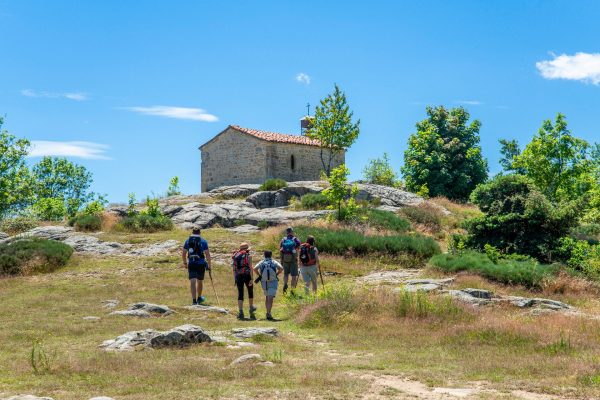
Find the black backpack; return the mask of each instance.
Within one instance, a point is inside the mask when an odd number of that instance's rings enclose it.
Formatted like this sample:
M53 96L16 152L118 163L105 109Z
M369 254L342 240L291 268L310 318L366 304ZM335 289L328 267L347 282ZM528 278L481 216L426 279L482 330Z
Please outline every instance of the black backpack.
M198 262L205 259L204 251L201 244L201 237L197 236L190 236L188 240L188 259L192 262Z

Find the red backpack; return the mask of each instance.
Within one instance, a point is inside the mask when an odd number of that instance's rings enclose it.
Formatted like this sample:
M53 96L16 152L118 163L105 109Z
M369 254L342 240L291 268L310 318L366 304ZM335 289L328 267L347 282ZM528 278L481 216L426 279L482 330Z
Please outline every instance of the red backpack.
M311 266L316 264L316 254L315 247L310 245L309 243L302 243L300 249L300 253L299 257L301 262L303 266Z
M247 250L241 250L234 252L232 258L236 274L237 275L244 275L242 274L251 275L250 256L250 252Z

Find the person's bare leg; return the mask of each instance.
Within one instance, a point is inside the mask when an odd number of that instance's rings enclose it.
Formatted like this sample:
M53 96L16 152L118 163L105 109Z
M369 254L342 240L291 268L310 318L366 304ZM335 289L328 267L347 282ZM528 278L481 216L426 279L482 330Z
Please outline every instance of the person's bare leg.
M197 279L193 278L194 279L190 279L190 288L192 297L195 301L197 299L196 292L196 283Z
M198 298L202 296L203 288L203 280L199 280L198 278L197 283L197 294Z
M298 280L298 276L292 276L291 279L291 285L292 289L295 289L297 285Z
M313 280L312 278L312 289L313 293L316 293L317 291L317 281L316 276Z
M305 280L305 294L307 295L309 294L310 280Z
M266 310L267 314L271 314L271 311L273 303L274 298L270 296L267 296L266 298L266 302L265 307L266 305Z
M285 288L288 284L289 275L288 273L284 273L284 286Z
M243 300L238 300L238 308L241 312L243 309Z

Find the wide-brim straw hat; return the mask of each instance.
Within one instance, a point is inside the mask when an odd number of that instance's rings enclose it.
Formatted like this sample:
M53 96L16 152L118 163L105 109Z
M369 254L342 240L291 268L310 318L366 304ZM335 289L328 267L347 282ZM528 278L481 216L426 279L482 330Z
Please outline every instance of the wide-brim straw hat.
M250 250L250 247L248 243L243 242L243 243L240 244L239 249L242 250Z

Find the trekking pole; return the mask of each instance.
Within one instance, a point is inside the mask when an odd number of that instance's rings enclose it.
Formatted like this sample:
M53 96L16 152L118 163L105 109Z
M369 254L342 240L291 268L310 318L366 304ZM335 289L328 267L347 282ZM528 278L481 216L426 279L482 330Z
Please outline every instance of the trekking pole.
M321 268L321 263L319 263L318 266L319 273L321 280L322 286L324 289L324 283L323 276Z
M220 307L220 301L217 292L215 288L214 283L212 276L212 269L209 269L208 272L209 272L209 276L211 283L211 285L215 294L215 298L216 296L218 306Z

